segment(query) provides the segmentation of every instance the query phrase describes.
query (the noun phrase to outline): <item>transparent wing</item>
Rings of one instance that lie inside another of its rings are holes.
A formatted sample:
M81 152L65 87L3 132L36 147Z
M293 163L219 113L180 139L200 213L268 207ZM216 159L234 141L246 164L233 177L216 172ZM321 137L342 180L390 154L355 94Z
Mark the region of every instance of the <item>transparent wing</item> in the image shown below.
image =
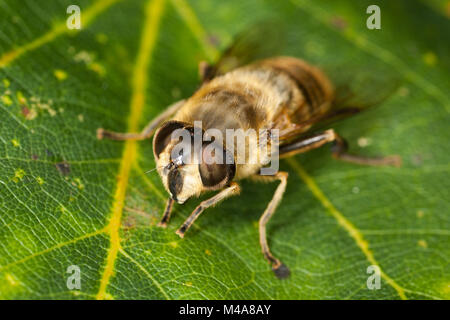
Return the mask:
M333 83L336 89L336 95L333 107L335 111L339 109L354 108L361 110L381 104L385 100L398 89L400 82L400 77L393 71L383 67L359 66L333 66L325 68L325 71Z
M281 140L290 140L330 126L334 122L347 118L371 107L379 105L387 99L398 87L400 83L400 78L392 69L382 64L369 65L359 56L352 57L344 54L337 56L336 62L332 61L325 65L318 65L330 79L335 88L335 98L330 111L304 122L296 123L297 133L288 137L280 137ZM223 53L215 65L210 67L207 74L206 81L237 68L251 63L261 59L284 55L296 57L307 61L309 60L305 53L301 39L299 39L298 30L291 30L285 22L273 18L270 20L260 21L244 31L236 35L233 42Z
M234 69L251 63L257 60L275 56L282 54L285 43L284 37L285 31L285 26L281 21L275 20L270 20L266 21L260 21L244 31L236 35L232 43L223 53L215 65L210 68L206 77L207 81L218 75L224 74Z
M307 121L296 124L298 135L292 133L285 137L280 137L280 139L289 141L310 135L312 131L318 131L329 128L334 123L357 114L369 108L372 108L382 104L396 91L401 83L400 77L394 72L390 70L374 69L369 67L359 68L355 66L331 66L333 67L323 68L335 87L335 99L329 111Z

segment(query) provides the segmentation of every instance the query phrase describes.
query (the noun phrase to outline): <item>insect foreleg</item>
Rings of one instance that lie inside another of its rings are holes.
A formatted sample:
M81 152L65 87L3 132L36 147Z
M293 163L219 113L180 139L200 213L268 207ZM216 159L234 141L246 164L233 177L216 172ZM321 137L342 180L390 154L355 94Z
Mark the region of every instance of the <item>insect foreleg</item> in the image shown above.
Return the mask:
M238 184L234 182L231 182L230 186L224 189L214 196L206 200L201 202L186 220L183 224L176 232L182 239L185 233L202 212L207 208L213 206L222 200L231 196L239 194L240 188Z
M215 70L214 66L205 61L201 61L198 66L199 75L202 82L203 83L210 81L214 76Z
M376 157L372 158L349 154L347 151L348 147L346 141L336 133L332 128L323 132L310 137L295 141L289 144L284 145L280 147L280 158L284 158L290 156L308 151L320 147L326 143L333 142L331 149L333 157L337 159L356 164L376 166L394 166L399 167L401 164L401 159L399 156L395 155L383 157Z
M264 256L269 263L270 263L275 274L280 279L288 277L290 273L289 268L285 265L278 259L274 257L270 251L267 241L266 232L266 225L274 213L276 208L281 200L286 188L287 183L288 173L286 172L279 172L273 176L253 176L252 178L255 180L268 181L272 181L279 180L280 182L271 200L263 214L259 220L259 232L261 248Z
M105 138L115 140L143 140L151 137L156 130L159 125L166 120L172 116L183 104L186 100L181 100L171 105L163 112L151 121L148 124L140 133L121 133L105 130L102 128L97 129L97 139L103 139Z
M165 228L166 227L168 222L169 222L170 217L173 206L174 201L172 198L168 198L163 216L161 220L158 224L158 226Z

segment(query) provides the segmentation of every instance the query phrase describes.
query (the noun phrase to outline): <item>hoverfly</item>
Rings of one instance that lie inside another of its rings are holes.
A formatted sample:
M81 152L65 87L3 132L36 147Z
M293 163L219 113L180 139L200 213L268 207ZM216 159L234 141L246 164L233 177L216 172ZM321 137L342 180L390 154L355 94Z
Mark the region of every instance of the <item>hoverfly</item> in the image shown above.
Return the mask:
M206 162L192 163L184 160L184 156L174 156L172 150L180 142L171 135L177 130L184 129L192 133L196 130L194 122L201 121L203 127L200 134L205 135L204 129L215 128L222 132L224 138L226 129L256 129L279 130L278 153L280 158L288 157L320 147L327 143L332 143L331 151L334 158L358 164L380 166L385 165L400 166L401 158L397 156L374 158L363 157L347 153L347 142L332 129L317 131L319 127L362 110L367 106L343 103L339 97L345 95L322 70L298 58L286 56L278 56L252 60L258 55L247 53L255 48L254 35L238 36L234 44L227 49L215 65L210 65L205 62L199 63L199 71L202 82L201 86L190 98L174 103L146 126L141 133L119 133L105 130L101 128L97 130L97 137L118 140L141 140L149 138L154 134L153 149L157 171L169 196L159 227L165 227L168 223L174 202L182 204L190 198L208 191L219 191L216 195L200 203L176 232L181 238L204 210L229 197L239 194L240 188L237 181L247 178L264 181L281 181L259 221L259 238L263 255L278 278L287 278L290 273L289 268L271 253L266 239L266 226L280 202L287 185L288 173L283 171L264 176L257 173L267 161L255 164L230 162ZM258 136L253 148L248 141L239 145L233 140L234 151L228 150L225 141L212 140L201 145L199 155L204 158L206 146L217 143L225 158L235 160L237 152L243 147L248 153L260 153Z

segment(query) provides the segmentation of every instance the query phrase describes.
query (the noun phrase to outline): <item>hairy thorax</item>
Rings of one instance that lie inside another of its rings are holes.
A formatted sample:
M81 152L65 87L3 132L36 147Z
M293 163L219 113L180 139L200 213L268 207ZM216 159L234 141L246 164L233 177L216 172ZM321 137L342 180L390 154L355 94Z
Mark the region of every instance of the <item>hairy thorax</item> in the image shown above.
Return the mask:
M202 130L215 129L221 132L224 146L232 143L236 161L239 155L241 160L245 157L243 161L237 161L236 179L244 178L257 172L260 167L268 163L270 158L270 153L260 149L261 135L267 134L267 130L277 129L277 118L289 104L300 104L303 98L300 92L286 75L274 72L269 68L248 66L244 68L237 69L223 76L216 78L202 86L186 103L175 116L173 119L190 123L201 120ZM232 129L235 135L231 136L231 131L226 129ZM270 151L271 146L269 142L268 149Z

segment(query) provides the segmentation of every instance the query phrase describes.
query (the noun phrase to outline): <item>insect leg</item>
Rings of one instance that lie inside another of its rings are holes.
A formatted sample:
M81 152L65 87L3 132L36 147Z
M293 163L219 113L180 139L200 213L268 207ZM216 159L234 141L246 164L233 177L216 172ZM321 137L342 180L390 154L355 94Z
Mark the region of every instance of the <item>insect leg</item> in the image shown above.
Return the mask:
M283 158L295 155L296 154L303 153L310 150L318 148L326 143L334 141L336 136L333 129L331 129L318 134L299 140L292 142L292 143L281 146L279 150L280 158Z
M181 100L171 105L164 111L159 115L151 121L148 124L140 133L120 133L106 130L102 128L97 128L97 138L100 140L104 138L115 140L143 140L151 137L156 130L157 127L175 113L183 104L186 100Z
M230 186L224 189L214 196L206 200L201 202L186 220L183 224L176 232L182 239L185 233L202 212L207 208L213 206L222 200L229 197L237 194L240 192L240 188L238 184L234 182L231 182Z
M168 198L165 210L163 216L161 220L158 224L159 227L161 227L165 228L166 227L168 222L169 222L170 217L173 206L174 201L172 198Z
M276 208L280 202L285 191L287 183L288 173L286 172L279 172L273 176L253 176L252 178L256 180L271 181L279 180L280 182L274 194L272 199L268 205L266 209L262 215L259 220L259 232L261 249L264 256L266 260L270 263L275 274L278 278L282 279L288 277L290 273L289 268L285 265L278 259L274 257L270 251L267 241L266 232L266 225L274 213Z
M202 82L203 83L210 81L214 76L215 69L214 66L205 61L200 61L199 66L198 64L199 75Z
M341 137L335 133L335 139L331 147L332 154L334 158L347 162L352 163L363 165L376 166L389 166L400 167L402 163L401 157L397 155L392 155L384 157L366 157L362 156L354 155L347 153L348 145L346 141Z
M333 142L331 150L334 158L348 162L364 165L379 166L394 166L399 167L401 164L401 158L397 155L375 158L370 158L347 153L348 146L345 140L336 133L332 128L323 132L304 139L295 141L291 143L280 147L280 158L283 158L308 151L320 147L326 143Z

